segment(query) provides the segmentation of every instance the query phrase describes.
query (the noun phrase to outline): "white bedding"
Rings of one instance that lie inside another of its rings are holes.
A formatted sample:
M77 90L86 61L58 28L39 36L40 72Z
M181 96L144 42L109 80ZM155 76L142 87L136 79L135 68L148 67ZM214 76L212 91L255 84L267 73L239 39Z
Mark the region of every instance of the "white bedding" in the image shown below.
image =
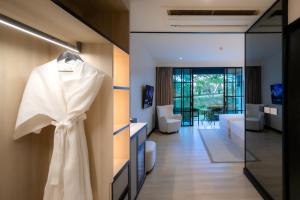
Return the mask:
M244 149L244 141L245 133L244 120L232 120L234 121L230 121L230 125L231 135L230 135L233 142L243 149Z
M233 121L244 121L244 114L222 114L220 115L219 116L219 123L221 131L229 136L231 135L231 129L230 122Z

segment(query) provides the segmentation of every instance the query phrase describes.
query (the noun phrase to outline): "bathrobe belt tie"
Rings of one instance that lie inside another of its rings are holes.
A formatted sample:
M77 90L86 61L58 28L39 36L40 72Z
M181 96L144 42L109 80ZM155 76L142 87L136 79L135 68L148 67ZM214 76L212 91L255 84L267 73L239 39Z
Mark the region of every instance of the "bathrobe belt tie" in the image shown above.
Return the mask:
M62 175L64 163L65 156L66 142L66 137L73 126L80 121L84 121L86 118L86 113L64 120L58 122L56 121L52 121L51 124L55 126L54 139L53 156L52 154L53 160L52 170L50 165L50 170L49 177L51 186L52 185L58 185L59 183L60 178Z

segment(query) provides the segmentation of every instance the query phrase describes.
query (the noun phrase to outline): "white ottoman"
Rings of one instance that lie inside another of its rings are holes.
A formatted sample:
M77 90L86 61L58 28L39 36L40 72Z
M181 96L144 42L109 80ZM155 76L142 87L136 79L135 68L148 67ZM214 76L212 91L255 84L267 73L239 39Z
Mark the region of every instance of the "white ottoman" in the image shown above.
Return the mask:
M156 143L153 141L146 141L145 144L146 147L144 148L146 149L145 156L145 168L147 173L149 173L154 167L156 160Z

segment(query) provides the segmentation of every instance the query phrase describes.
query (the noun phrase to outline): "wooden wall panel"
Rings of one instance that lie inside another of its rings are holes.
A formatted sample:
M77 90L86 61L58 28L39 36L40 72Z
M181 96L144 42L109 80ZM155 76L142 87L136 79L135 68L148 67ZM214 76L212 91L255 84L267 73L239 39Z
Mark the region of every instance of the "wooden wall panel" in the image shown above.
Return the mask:
M21 98L27 81L31 71L36 67L49 61L56 58L59 54L65 50L48 43L11 29L6 27L0 26L0 92L1 96L0 101L0 193L0 199L11 200L37 200L42 199L48 172L49 164L52 153L54 127L50 126L42 130L41 134L30 134L16 141L13 140L14 127ZM106 74L103 84L88 114L88 118L85 122L86 126L86 132L89 149L89 153L92 182L92 186L95 200L105 200L110 199L111 190L113 157L113 140L112 135L113 123L112 108L113 104L112 83L112 56L113 46L109 44L83 44L83 49L82 58L94 66L103 70Z
M16 141L13 140L14 129L19 105L22 97L25 85L32 69L55 58L62 50L45 42L0 25L0 69L1 73L0 84L0 91L1 95L0 106L0 158L1 162L0 167L0 199L19 200L23 200L42 199L44 186L47 176L49 162L52 150L53 134L53 127L46 128L38 135L30 134Z
M112 134L113 124L113 108L112 73L112 59L113 45L109 44L83 44L82 58L89 63L105 72L105 78L101 88L95 100L88 113L88 118L86 121L86 133L89 150L90 166L91 170L92 184L94 196L94 200L106 200L110 199L113 168L113 138Z

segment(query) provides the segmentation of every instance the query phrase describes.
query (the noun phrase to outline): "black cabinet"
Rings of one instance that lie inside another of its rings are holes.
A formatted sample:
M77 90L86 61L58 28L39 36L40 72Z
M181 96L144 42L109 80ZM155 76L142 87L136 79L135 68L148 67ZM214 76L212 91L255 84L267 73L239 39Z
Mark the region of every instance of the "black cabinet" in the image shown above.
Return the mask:
M138 147L137 158L137 186L138 190L140 189L143 183L145 176L145 143L143 143Z
M140 126L140 128L132 135L130 143L130 199L132 200L136 199L137 195L143 184L146 176L145 165L145 143L147 135L147 128L146 123L144 126Z
M112 185L112 200L128 200L129 188L129 163L127 162L115 177Z

